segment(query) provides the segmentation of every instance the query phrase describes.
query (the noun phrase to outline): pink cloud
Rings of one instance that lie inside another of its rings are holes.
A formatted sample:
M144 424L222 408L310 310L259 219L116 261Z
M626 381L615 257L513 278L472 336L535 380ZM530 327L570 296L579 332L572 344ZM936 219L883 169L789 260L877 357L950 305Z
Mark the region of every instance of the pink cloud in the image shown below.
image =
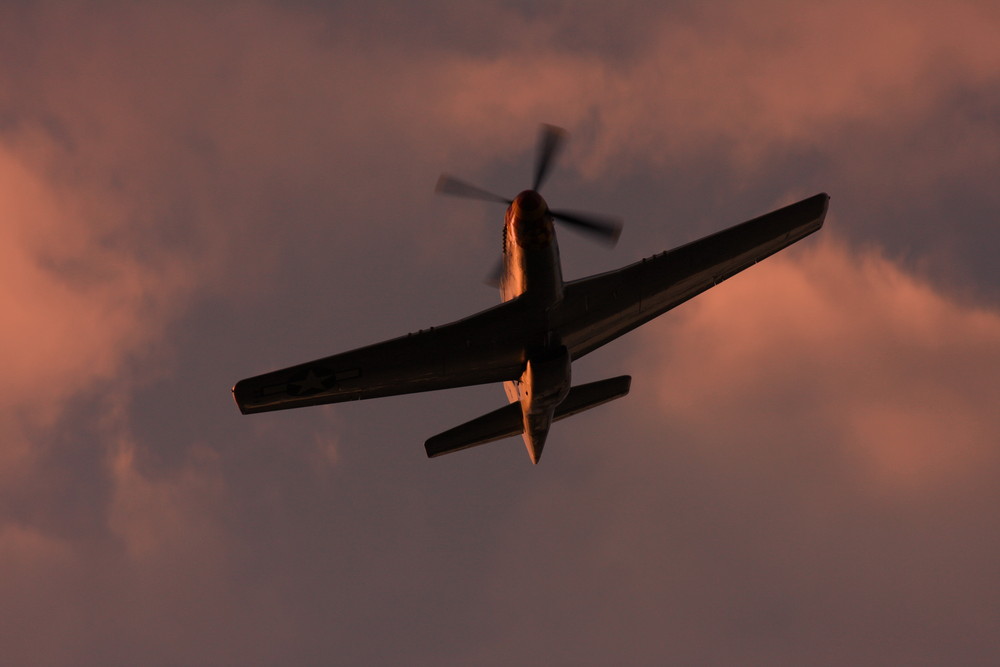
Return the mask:
M586 662L591 655L627 652L627 659L640 665L667 656L678 662L792 664L829 661L873 664L944 659L956 650L973 662L992 654L992 633L980 619L996 618L991 559L998 552L989 508L996 504L997 451L1000 350L1000 312L961 304L874 250L852 250L827 231L762 263L616 343L630 346L619 370L633 373L632 394L604 412L562 422L550 441L547 461L574 467L572 474L531 481L492 561L487 596L496 617L507 619L506 629L471 655L484 665L523 660L539 649L567 663ZM949 642L962 635L960 650Z
M145 434L193 420L194 441L169 441L172 466L142 465L149 448L131 404L136 384L170 374L171 325L198 326L186 309L204 296L252 305L252 331L283 342L275 357L306 345L289 320L258 315L294 312L302 291L315 289L343 312L322 335L352 335L362 320L391 311L391 327L408 321L357 287L370 282L381 299L413 287L395 262L418 255L421 280L440 287L441 259L463 258L474 235L463 211L442 222L419 208L439 169L482 169L526 156L540 120L583 129L566 160L594 179L716 151L746 173L767 174L767 153L787 146L820 148L869 184L912 157L906 143L953 87L990 83L999 65L995 11L973 4L921 7L844 3L805 8L774 4L674 15L638 13L643 36L617 57L560 43L583 11L556 12L536 22L496 8L480 23L502 25L495 48L452 48L446 43L383 39L378 28L255 5L200 12L174 7L42 8L28 31L5 30L4 77L0 155L0 347L8 351L0 395L5 509L0 534L5 626L27 629L2 647L16 662L80 663L79 645L94 664L142 661L275 662L289 649L371 657L387 631L429 627L428 599L444 618L477 625L473 662L487 663L523 646L522 664L559 639L574 663L613 654L615 642L636 647L634 657L722 655L722 662L774 662L791 654L775 648L785 636L765 626L747 652L722 646L706 627L737 635L771 610L800 642L827 624L797 626L779 613L807 599L862 610L833 629L856 634L888 617L908 619L900 595L922 610L965 600L981 619L994 608L976 593L998 550L953 527L969 555L956 556L905 534L883 543L861 515L918 531L927 509L939 503L937 529L961 516L978 532L993 515L953 500L966 487L991 502L996 456L1000 314L951 296L882 254L836 243L837 213L822 235L762 264L616 344L636 377L631 398L572 422L560 423L546 469L515 484L496 470L445 467L356 473L372 442L357 434L411 432L317 413L200 433L223 419L212 405L184 413L176 396L164 394L169 419L149 420ZM941 139L941 162L905 171L906 187L932 185L942 163L958 175L997 150L974 123L957 147ZM64 443L68 405L98 390L103 397L84 445ZM52 492L66 480L100 487L91 525L74 526L75 491ZM451 494L465 483L488 510L469 531L447 522L467 508ZM289 257L341 265L309 283ZM200 369L171 388L217 383L224 404L229 371L211 380ZM858 164L843 138L878 143L877 159ZM971 573L944 583L933 576L941 561ZM899 575L892 563L921 548L928 553ZM62 459L92 445L84 473ZM871 560L852 552L853 543L893 557ZM59 639L40 653L31 629ZM428 308L453 306L445 286ZM557 438L581 432L578 452Z
M559 40L529 31L512 31L511 40L522 48L502 58L458 54L442 63L443 79L431 85L444 117L479 141L490 133L498 134L502 144L517 143L515 129L544 118L578 128L596 119L601 128L591 146L571 146L588 177L595 178L617 160L636 154L659 163L720 147L743 170L754 169L768 152L793 146L799 149L827 146L844 130L866 124L892 133L921 124L928 110L957 87L977 87L990 81L1000 65L1000 51L993 36L997 12L976 3L913 5L857 2L791 7L785 2L706 8L680 19L666 12L646 17L642 39L627 56L612 60L602 53L561 50ZM551 32L558 33L559 19L551 21Z
M65 401L97 383L120 375L124 358L155 342L176 297L191 286L182 261L166 265L141 261L128 251L108 246L106 238L123 219L113 198L102 203L90 200L95 194L53 184L39 168L30 166L20 153L0 147L0 214L5 222L0 233L0 305L6 322L0 334L0 345L10 353L5 364L5 382L0 390L3 418L13 436L24 428L48 427L59 416ZM2 452L8 472L14 469L9 464L32 455L28 440L15 436L5 439Z
M857 467L857 473L878 487L901 492L921 492L924 488L955 484L995 461L992 452L1000 421L992 407L1000 400L1000 389L993 372L1000 364L1000 313L962 305L873 250L854 252L826 238L773 258L678 310L670 321L654 331L641 333L643 355L660 349L658 408L667 420L715 437L721 455L751 456L731 450L736 441L815 433Z

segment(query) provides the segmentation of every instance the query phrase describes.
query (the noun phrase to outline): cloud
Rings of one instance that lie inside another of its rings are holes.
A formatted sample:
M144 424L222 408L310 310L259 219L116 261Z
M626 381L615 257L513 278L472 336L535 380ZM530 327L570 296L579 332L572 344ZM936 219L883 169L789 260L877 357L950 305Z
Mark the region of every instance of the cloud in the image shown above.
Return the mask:
M0 303L4 310L0 527L4 626L25 630L4 642L4 654L21 663L136 662L316 662L319 654L357 662L532 662L604 663L623 652L635 662L813 662L821 649L833 662L895 662L945 654L959 636L968 657L989 655L992 638L977 624L997 613L986 591L1000 548L993 536L999 314L982 297L940 287L941 273L914 271L927 247L991 248L992 232L952 234L925 211L962 194L991 221L997 15L983 5L765 4L630 10L599 5L378 10L300 4L289 10L264 3L215 8L67 5L0 9L0 144ZM419 466L419 436L458 415L466 399L446 394L243 420L225 392L237 375L438 323L480 304L454 277L477 272L487 243L465 209L428 203L437 171L526 179L538 122L562 123L574 132L557 186L600 194L597 179L635 211L632 252L661 250L664 203L691 212L691 235L723 206L770 205L815 182L832 182L833 216L827 230L603 350L636 376L630 398L559 424L541 467L529 470L517 442ZM870 243L879 224L903 240L883 251Z
M1000 553L989 512L980 511L1000 501L994 481L1000 471L995 445L1000 423L993 409L1000 395L994 372L1000 363L1000 312L957 303L873 249L853 250L828 236L814 238L743 273L615 344L632 346L621 363L634 377L629 398L561 425L550 439L547 463L575 468L568 476L556 471L529 486L494 561L488 593L506 632L469 654L486 665L529 659L536 650L573 664L597 663L591 657L626 651L626 660L641 665L666 656L678 662L749 662L792 664L829 661L877 664L895 660L981 659L991 651L990 631L929 611L946 606L989 617L997 612L983 584L994 576L987 562ZM956 632L964 638L961 649L949 643Z
M1000 360L1000 314L980 307L961 305L871 249L857 253L827 239L773 259L686 306L656 345L669 353L658 368L662 378L657 405L667 419L703 434L715 432L724 456L754 456L740 445L742 432L779 439L789 446L831 446L878 490L920 491L926 486L951 485L995 462L991 447L1000 424L990 408L1000 397L1000 386L992 375ZM649 333L642 332L646 348L652 341ZM795 443L805 433L810 440Z
M549 15L544 27L510 31L503 39L519 47L501 58L491 53L443 53L440 80L433 74L431 87L443 118L478 141L491 134L504 143L516 142L515 130L542 117L583 131L588 143L571 146L589 179L637 154L656 164L672 163L712 149L730 160L742 172L756 170L761 159L774 152L820 150L842 133L866 126L881 132L906 134L926 122L925 113L949 102L955 91L995 87L999 56L990 27L998 20L995 12L978 3L913 7L897 3L851 3L790 8L786 3L731 4L680 12L671 9L643 12L642 26L629 25L636 38L627 44L602 45L598 38L583 48L564 37L571 22L576 27L615 22L600 12Z
M93 201L93 193L53 183L41 169L32 166L19 153L0 146L0 215L6 221L0 234L1 305L7 323L0 335L0 345L9 352L0 398L7 434L2 451L5 471L16 479L24 470L19 467L41 453L31 445L32 433L53 427L70 399L93 389L98 382L123 381L123 361L156 343L178 295L191 288L183 258L164 265L154 256L139 258L131 248L118 246L120 226L127 222L114 199Z

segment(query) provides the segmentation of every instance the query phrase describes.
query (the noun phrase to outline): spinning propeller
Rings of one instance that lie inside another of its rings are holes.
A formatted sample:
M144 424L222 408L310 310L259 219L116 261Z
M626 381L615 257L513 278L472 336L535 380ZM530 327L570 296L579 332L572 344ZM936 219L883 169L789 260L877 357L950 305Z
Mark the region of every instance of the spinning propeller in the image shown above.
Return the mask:
M566 211L559 211L548 209L548 213L553 219L563 223L601 242L611 245L616 243L622 231L622 223L616 218ZM547 177L556 155L559 151L566 137L566 131L550 125L542 125L532 187L532 191L537 192ZM509 205L514 201L447 175L443 174L439 179L436 188L437 193L460 197L494 202Z

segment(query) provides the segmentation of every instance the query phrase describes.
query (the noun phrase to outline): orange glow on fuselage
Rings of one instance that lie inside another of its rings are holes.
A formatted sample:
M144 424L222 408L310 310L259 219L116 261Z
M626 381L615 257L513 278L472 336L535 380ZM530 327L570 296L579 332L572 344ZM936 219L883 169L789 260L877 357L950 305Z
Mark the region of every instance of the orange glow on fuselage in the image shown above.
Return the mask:
M545 200L534 190L525 190L516 197L508 208L505 217L504 271L501 281L501 294L504 301L529 293L528 298L543 302L547 308L562 299L562 277L558 250L552 220Z
M525 248L541 248L548 244L552 241L554 233L552 218L548 215L548 209L546 203L538 193L529 189L519 194L511 204L508 219L514 228L514 236L518 245Z
M538 321L546 322L548 313L562 301L563 285L558 247L555 237L552 218L545 200L534 190L525 190L516 197L507 210L505 220L504 272L501 281L501 296L504 301L519 297L525 299L539 311ZM566 396L570 386L571 377L568 353L559 340L535 341L531 349L524 349L526 368L520 379L503 383L510 402L521 402L524 422L523 439L532 462L537 463L542 451L555 408Z

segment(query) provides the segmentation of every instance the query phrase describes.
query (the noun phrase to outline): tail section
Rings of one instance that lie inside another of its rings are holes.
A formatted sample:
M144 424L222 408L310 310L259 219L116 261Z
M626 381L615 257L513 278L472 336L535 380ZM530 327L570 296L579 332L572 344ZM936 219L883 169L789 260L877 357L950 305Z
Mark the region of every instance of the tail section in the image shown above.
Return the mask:
M424 445L429 457L434 457L521 434L525 425L520 403L512 403L428 439ZM555 409L552 421L557 421L626 395L630 388L631 376L619 376L608 379L572 387L566 397Z

